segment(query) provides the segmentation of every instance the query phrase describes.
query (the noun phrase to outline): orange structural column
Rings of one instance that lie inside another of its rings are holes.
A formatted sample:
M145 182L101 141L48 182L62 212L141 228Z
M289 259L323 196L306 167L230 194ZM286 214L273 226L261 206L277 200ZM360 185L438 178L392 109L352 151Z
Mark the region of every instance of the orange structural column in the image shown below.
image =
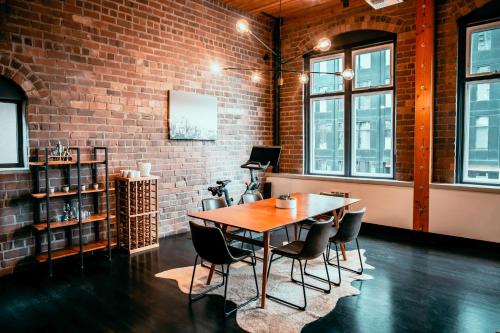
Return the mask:
M434 21L435 9L434 0L416 0L416 56L415 79L415 110L414 153L414 193L413 216L413 230L429 231L429 186L431 178L431 169L433 100L434 94L433 80L434 62L434 37L435 25Z

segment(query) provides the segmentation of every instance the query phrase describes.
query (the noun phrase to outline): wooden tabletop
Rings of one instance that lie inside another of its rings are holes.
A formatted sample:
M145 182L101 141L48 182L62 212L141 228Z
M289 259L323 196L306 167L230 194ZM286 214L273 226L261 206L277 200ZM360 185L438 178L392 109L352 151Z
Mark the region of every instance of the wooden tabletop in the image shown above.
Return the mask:
M297 209L280 209L275 207L275 198L268 199L255 202L227 207L209 211L188 213L188 216L238 228L244 229L260 233L266 231L272 230L283 226L299 222L312 217L354 204L361 200L353 198L345 198L305 193L294 193L291 195L297 199Z

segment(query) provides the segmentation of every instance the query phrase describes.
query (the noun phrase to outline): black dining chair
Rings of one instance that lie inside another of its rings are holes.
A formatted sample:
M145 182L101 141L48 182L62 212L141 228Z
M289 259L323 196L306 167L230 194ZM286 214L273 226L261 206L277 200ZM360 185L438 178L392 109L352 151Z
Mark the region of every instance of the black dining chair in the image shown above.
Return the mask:
M327 220L331 217L333 216L333 212L329 212L315 217L314 218L310 218L305 220L300 223L298 238L300 239L301 234L303 229L307 229L306 230L310 229L310 225L315 222L318 221L322 221ZM320 192L320 195L331 196L343 198L349 198L350 194L349 192L331 191L329 192ZM347 209L346 207L342 207L341 209L340 207L340 216L339 220L341 220Z
M233 247L227 244L224 236L220 228L202 225L189 221L193 244L197 254L195 260L189 294L189 303L191 304L207 295L210 292L224 285L225 285L224 294L224 315L227 317L234 313L236 310L259 298L259 291L255 266L257 261L251 251L241 249ZM233 310L227 311L227 288L229 281L230 266L234 263L242 261L250 256L254 276L255 284L257 292L256 296L238 305ZM198 257L215 265L220 265L222 269L222 281L221 283L211 287L195 296L192 295L192 291Z
M261 193L259 192L255 192L257 193L250 193L244 194L241 196L243 204L259 201L264 199ZM289 241L290 243L290 239L287 227L285 225L283 228L285 231L288 243ZM253 239L251 231L250 234Z
M331 282L337 286L341 284L341 274L340 270L342 269L361 275L363 272L363 264L360 252L358 237L362 222L362 219L366 209L364 208L358 211L352 211L346 212L340 223L339 228L329 240L327 251L327 261L329 265L336 266L338 269L339 282ZM345 244L353 241L357 242L356 243L358 255L361 267L360 270L354 270L340 265L339 259L338 244ZM330 256L331 246L332 242L335 246L336 254L336 264L331 262Z
M266 297L294 308L301 310L305 310L307 305L306 286L327 293L331 293L331 287L326 257L324 253L327 247L331 233L332 228L333 218L329 220L320 222L316 222L312 224L309 232L306 237L305 241L298 240L272 250L271 258L267 274L268 278L271 270L274 255L278 255L292 259L291 277L291 281L302 286L303 292L304 302L303 306L292 303L272 295L266 294ZM309 276L316 278L327 283L328 288L326 289L310 284L304 282L304 271L302 265L302 259L307 266L307 261L320 257L322 255L327 279L322 278L311 274ZM301 277L301 281L294 279L293 274L295 259L299 262Z
M228 205L224 197L219 197L217 198L210 198L202 199L202 207L203 211L207 211L221 208L228 207Z

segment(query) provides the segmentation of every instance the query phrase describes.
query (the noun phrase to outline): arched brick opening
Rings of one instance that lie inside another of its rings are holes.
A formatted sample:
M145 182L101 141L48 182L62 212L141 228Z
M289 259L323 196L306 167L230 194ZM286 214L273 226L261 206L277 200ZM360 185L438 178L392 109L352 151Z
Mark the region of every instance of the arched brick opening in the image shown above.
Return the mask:
M25 64L14 56L10 54L0 54L0 75L7 77L17 83L24 91L29 99L34 98L47 98L49 95L49 91L40 77L32 71L29 65Z
M317 42L319 36L333 37L334 36L342 33L359 30L378 30L390 32L398 34L404 32L403 28L407 25L403 19L380 15L359 15L346 18L340 21L333 21L329 24L322 24L317 26L321 28L321 31L313 31L307 34L299 44L298 42L298 49L307 50L313 49Z

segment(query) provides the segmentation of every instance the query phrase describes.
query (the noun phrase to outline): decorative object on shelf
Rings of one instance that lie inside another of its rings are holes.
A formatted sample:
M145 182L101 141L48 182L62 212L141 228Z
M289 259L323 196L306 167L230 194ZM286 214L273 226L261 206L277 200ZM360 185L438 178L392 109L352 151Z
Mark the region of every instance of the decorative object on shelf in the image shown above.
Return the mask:
M94 183L93 182L92 187L94 190L98 190L99 188L99 184L98 183Z
M52 194L56 193L55 192L55 187L50 187L49 189L49 193Z
M297 207L297 203L295 198L289 194L281 194L276 200L275 206L276 208L289 209L294 209Z
M218 105L216 96L202 95L188 92L176 91L171 90L169 93L169 135L171 140L217 140L217 109Z
M49 158L53 161L70 161L72 160L72 156L71 156L69 147L66 147L59 142L55 145L57 146L51 150Z
M139 161L138 166L140 172L140 176L142 177L146 177L150 176L151 169L152 167L151 163L147 162L140 162Z
M210 69L213 74L217 74L220 73L221 69L225 71L236 71L249 72L251 73L250 77L252 82L256 83L260 82L261 74L263 72L278 72L278 85L283 85L283 73L297 73L299 81L303 84L307 84L311 74L317 74L341 76L345 80L353 80L354 73L351 68L346 68L342 71L337 72L319 71L309 71L283 68L284 66L300 57L312 54L317 54L328 51L331 49L332 44L330 39L326 37L320 38L313 49L290 59L283 60L280 48L274 48L268 45L252 32L249 22L245 19L241 19L236 22L236 31L241 34L250 36L256 40L269 51L273 54L277 63L273 69L265 69L253 67L246 68L244 67L224 67L219 64L214 62L210 64ZM282 20L281 11L281 0L280 1L280 13L275 23L278 24L281 31ZM266 54L263 58L268 60L269 56ZM277 43L277 45L282 45L281 40ZM278 34L281 38L281 33Z
M109 199L110 195L108 165L108 152L106 147L92 147L93 160L81 160L80 148L66 147L67 157L74 153L75 159L70 158L54 160L52 155L53 148L44 148L44 160L40 162L37 149L35 161L29 163L33 171L33 178L34 192L32 196L34 200L34 222L32 226L35 231L35 260L40 263L47 262L49 269L49 275L52 276L52 268L53 260L79 255L81 268L83 268L84 253L99 250L107 250L109 260L111 260L111 248L116 245L116 241L111 241L111 220L115 218L111 214ZM86 186L81 184L83 166L90 166L91 175L94 183L98 183L98 176L104 178L104 185L93 191L86 191ZM57 179L62 177L58 167L63 167L62 173L67 185L62 186L62 192L55 192L54 188L45 187L44 191L41 190L41 175L44 175L44 184L49 184L52 176ZM84 243L83 232L83 225L87 223L93 223L94 240ZM64 198L63 215L52 216L54 202L53 197ZM65 247L61 248L58 240L58 248L54 249L53 240L55 231L65 231ZM92 212L81 209L84 195L92 197ZM78 228L78 240L75 246L72 228ZM47 239L46 252L42 252L42 238ZM99 175L99 165L104 165L104 172ZM106 239L100 239L102 233L106 233ZM105 222L105 228L100 227L100 222ZM98 155L104 157L98 160ZM71 201L76 198L76 203ZM62 150L59 145L58 151ZM57 176L52 174L58 172ZM42 237L43 233L47 237Z
M158 247L158 224L159 218L158 193L158 175L138 178L116 177L116 184L117 214L117 228L119 243L119 247L126 250L131 254L137 252Z
M65 203L63 209L64 215L63 213L62 220L63 221L68 221L72 218L71 209L71 204L69 203Z

